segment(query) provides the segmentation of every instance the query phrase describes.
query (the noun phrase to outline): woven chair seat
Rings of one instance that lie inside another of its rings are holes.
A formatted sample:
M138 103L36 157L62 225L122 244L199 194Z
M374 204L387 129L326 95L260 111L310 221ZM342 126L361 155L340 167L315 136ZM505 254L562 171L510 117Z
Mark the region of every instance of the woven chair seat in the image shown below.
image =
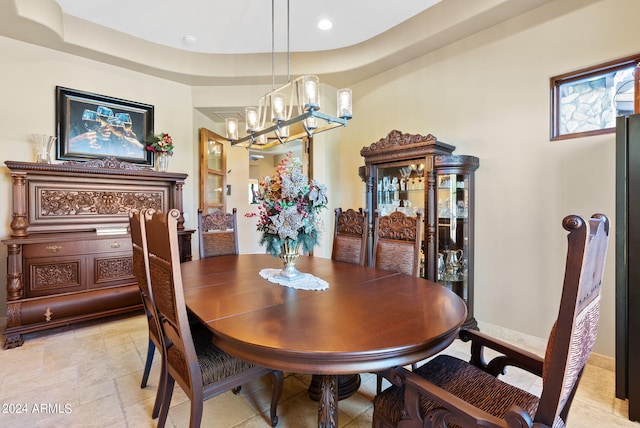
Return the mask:
M457 358L446 355L440 355L413 371L436 385L478 408L499 418L503 419L507 409L514 404L520 406L533 417L538 406L539 398L529 393L502 381L472 365ZM374 403L377 414L384 415L388 426L396 426L403 416L404 402L404 387L391 386L377 396ZM420 408L422 416L439 407L436 403L424 397L420 397Z
M203 386L215 383L251 369L255 367L253 364L230 355L214 345L211 341L211 335L204 332L193 333L193 340L202 376Z

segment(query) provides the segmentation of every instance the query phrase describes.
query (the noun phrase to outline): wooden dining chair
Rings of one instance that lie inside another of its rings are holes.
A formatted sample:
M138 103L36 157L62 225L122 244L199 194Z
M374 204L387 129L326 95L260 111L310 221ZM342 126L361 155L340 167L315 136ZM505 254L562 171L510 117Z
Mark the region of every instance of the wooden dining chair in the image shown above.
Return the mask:
M375 210L374 218L373 266L380 269L398 272L413 276L419 276L422 232L422 213L418 211L415 217L407 216L403 212L395 211L385 216L380 216L379 210Z
M340 208L335 208L335 221L334 236L332 252L332 259L345 262L364 266L366 262L367 243L369 230L367 211L361 208L357 211L350 209L344 211Z
M398 272L413 276L419 276L422 236L422 216L419 210L415 217L407 216L403 212L395 211L386 216L380 216L379 210L375 210L374 217L373 267L380 269ZM383 379L381 375L377 375L377 393L381 393ZM413 364L412 368L416 368L418 364Z
M145 224L144 219L139 210L130 210L129 216L130 232L132 242L133 256L133 272L140 292L141 298L148 323L148 346L146 359L141 384L141 388L146 388L156 348L160 353L163 348L161 342L162 338L157 316L153 302L152 294L149 284L148 256L146 240ZM158 392L152 413L154 419L158 417L161 401L162 393ZM160 371L161 375L157 391L162 391L164 388L164 383L165 377L161 374L165 371L164 364L164 359L162 359L163 366Z
M440 355L412 372L400 367L385 372L385 376L395 384L376 396L374 402L373 427L440 427L447 426L470 427L564 427L583 370L595 342L599 317L601 285L608 243L609 222L606 216L597 213L587 223L580 217L573 215L564 218L563 227L569 232L564 281L557 319L551 331L544 358L472 330L461 330L460 339L471 342L471 355L469 363L447 355ZM500 380L498 376L505 373L506 366L515 366L541 377L543 388L539 397ZM499 355L486 364L483 354L485 347L497 351Z
M207 213L203 213L202 210L198 210L198 232L200 251L200 258L238 254L237 217L237 209L233 208L232 213L227 213L221 210L217 210Z
M164 347L162 355L166 357L165 384L158 424L159 428L165 425L176 380L191 402L190 427L199 427L202 419L203 401L227 391L235 389L243 384L271 373L273 380L270 419L272 426L276 425L278 420L276 409L282 392L283 380L283 372L257 366L226 353L212 344L210 331L204 327L197 331L191 331L184 299L178 244L177 223L180 213L177 209L173 209L167 214L156 212L144 212L148 253L150 281L153 298L160 325Z

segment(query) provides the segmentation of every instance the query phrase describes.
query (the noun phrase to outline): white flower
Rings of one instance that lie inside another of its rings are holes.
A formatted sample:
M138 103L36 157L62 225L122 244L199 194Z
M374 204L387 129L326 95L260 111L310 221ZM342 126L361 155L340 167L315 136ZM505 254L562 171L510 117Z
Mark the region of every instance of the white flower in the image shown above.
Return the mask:
M281 239L290 238L296 240L298 239L298 231L303 225L303 218L297 210L296 206L292 206L280 211L276 216L271 216L272 224L270 228L270 233L278 234ZM273 228L274 232L271 232Z

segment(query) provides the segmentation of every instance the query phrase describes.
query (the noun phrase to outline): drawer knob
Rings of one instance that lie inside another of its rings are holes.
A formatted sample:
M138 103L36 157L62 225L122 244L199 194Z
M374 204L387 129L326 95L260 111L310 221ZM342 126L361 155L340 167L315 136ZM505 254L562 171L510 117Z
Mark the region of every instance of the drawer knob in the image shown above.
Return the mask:
M113 241L115 242L111 242L110 245L111 248L120 248L121 245L120 244L118 241Z
M46 249L48 252L55 253L62 249L62 246L56 245L50 245L52 246L47 246Z

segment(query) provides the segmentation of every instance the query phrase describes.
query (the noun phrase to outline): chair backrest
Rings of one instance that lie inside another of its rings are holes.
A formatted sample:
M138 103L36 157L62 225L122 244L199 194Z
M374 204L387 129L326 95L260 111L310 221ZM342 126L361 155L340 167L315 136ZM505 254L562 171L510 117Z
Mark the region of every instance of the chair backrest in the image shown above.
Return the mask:
M414 276L419 276L422 233L422 216L420 211L415 217L407 216L403 212L395 211L386 216L380 216L376 209L374 223L373 266L380 269L394 271Z
M179 254L177 227L177 222L180 216L179 210L173 209L166 214L148 211L144 213L148 252L150 282L154 300L166 346L166 357L168 367L173 377L185 391L191 392L202 386L202 374L200 370L191 332L184 297Z
M198 209L198 229L200 252L200 258L217 256L238 254L237 219L237 209L233 208L232 213L227 213L221 210L216 210L209 213L204 213Z
M573 215L564 218L563 226L568 232L568 247L564 283L558 316L549 338L543 368L543 388L534 422L541 422L551 427L558 416L565 421L584 367L594 346L598 327L601 285L609 239L609 222L607 217L601 214L594 214L587 225L583 218Z
M146 233L143 213L136 209L132 209L129 214L130 232L132 243L133 272L140 291L144 309L147 316L150 332L154 341L159 347L161 338L159 325L153 301L153 295L149 285L148 252L147 253Z
M335 224L332 254L332 259L360 265L364 266L366 262L366 252L369 229L367 215L367 211L361 208L357 211L350 209L344 211L340 208L335 208Z

